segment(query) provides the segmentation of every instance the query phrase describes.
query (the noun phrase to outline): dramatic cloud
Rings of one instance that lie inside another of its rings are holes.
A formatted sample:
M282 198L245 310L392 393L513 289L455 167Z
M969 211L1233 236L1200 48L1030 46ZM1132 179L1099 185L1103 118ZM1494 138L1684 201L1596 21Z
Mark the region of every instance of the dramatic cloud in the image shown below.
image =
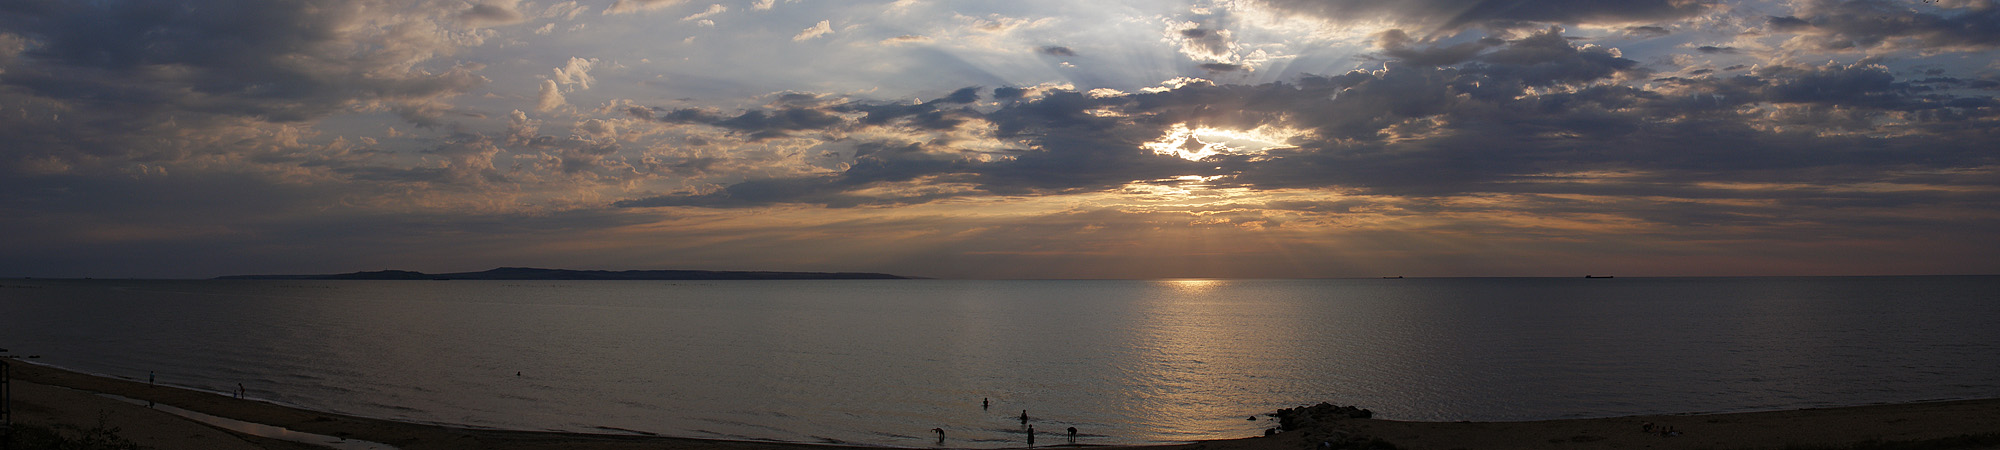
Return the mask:
M2000 46L2000 7L1989 1L1970 1L1964 8L1932 11L1919 10L1906 3L1875 0L1811 0L1804 3L1797 15L1769 17L1769 26L1776 31L1801 33L1800 38L1828 50L1864 50L1882 47L1909 49L1946 50L1989 50Z
M1722 177L1740 182L1788 183L1808 174L1842 170L1853 180L1893 180L1908 172L1984 166L1992 158L1979 151L1942 144L1968 135L1907 134L1887 148L1860 137L1768 132L1758 128L1808 125L1821 131L1871 127L1869 118L1940 109L1954 100L1920 96L1877 66L1771 67L1733 80L1672 80L1667 91L1651 92L1612 84L1623 72L1643 76L1636 63L1604 48L1573 45L1555 28L1519 39L1458 50L1403 53L1428 60L1421 66L1390 65L1390 69L1253 86L1220 86L1201 82L1158 93L1097 96L1058 91L982 114L961 110L964 121L992 122L997 140L1024 139L1025 145L996 160L946 148L896 143L898 151L860 150L848 171L809 177L751 180L715 192L624 201L617 205L742 207L794 202L844 206L885 202L922 202L957 195L1010 195L1112 189L1134 181L1201 177L1209 187L1258 190L1312 188L1376 194L1439 196L1503 194L1569 195L1583 192L1652 190L1662 196L1727 197L1742 193L1663 181ZM932 106L854 103L814 110L750 111L734 118L676 112L697 122L755 132L847 129L860 125L922 128L924 121L898 121L937 111ZM1197 163L1157 157L1141 149L1143 142L1166 131L1166 124L1247 130L1267 128L1300 130L1284 149L1261 154L1217 154ZM885 184L923 178L959 182L975 190L889 198L860 196ZM1770 110L1742 109L1757 105L1824 104L1849 109L1832 116L1795 116L1788 106ZM1708 138L1684 134L1693 126L1730 132ZM1753 153L1695 152L1703 148L1765 148ZM840 111L868 112L858 123L835 119ZM1608 180L1561 174L1632 173ZM1797 158L1788 153L1816 148L1821 158ZM1018 90L996 90L996 98L1019 98ZM1463 67L1436 68L1458 59ZM1916 153L1928 141L1939 147ZM805 117L819 120L781 120L777 117Z
M1534 22L1558 24L1640 24L1686 18L1708 11L1715 2L1692 0L1580 1L1546 0L1422 0L1391 2L1356 0L1256 0L1259 4L1285 12L1310 16L1338 23L1355 23L1386 20L1407 29L1422 30L1424 34L1490 24L1510 25L1519 22Z
M1370 276L1386 271L1414 275L1569 275L1586 269L1661 275L1951 273L1998 272L2000 212L2000 74L1991 1L1411 1L1279 0L1091 5L786 2L358 0L20 1L0 1L0 218L0 276L207 276L246 272L337 272L366 269L479 270L498 264L577 267L870 271L952 277Z

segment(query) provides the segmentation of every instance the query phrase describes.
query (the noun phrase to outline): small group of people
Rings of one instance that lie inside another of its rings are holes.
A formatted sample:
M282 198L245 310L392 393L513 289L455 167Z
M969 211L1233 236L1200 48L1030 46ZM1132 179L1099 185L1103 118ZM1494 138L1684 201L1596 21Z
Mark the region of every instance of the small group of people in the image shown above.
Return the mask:
M1656 425L1651 422L1644 422L1641 427L1643 432L1652 433L1657 432L1663 437L1676 437L1682 435L1681 431L1677 430L1673 426Z
M1019 419L1025 430L1027 445L1031 447L1035 445L1036 431L1033 425L1029 423L1031 419L1026 410L1022 410ZM946 432L941 428L933 428L931 431L937 436L937 445L943 445L946 440ZM1077 443L1078 433L1077 428L1068 426L1067 431L1068 443L1073 444ZM981 404L983 409L990 409L991 405L990 398L982 398Z
M1031 447L1034 445L1036 432L1032 424L1028 423L1030 419L1026 410L1023 410L1020 416L1021 423L1026 427L1027 444ZM1078 436L1078 430L1074 427L1068 427L1067 430L1068 443L1075 444Z

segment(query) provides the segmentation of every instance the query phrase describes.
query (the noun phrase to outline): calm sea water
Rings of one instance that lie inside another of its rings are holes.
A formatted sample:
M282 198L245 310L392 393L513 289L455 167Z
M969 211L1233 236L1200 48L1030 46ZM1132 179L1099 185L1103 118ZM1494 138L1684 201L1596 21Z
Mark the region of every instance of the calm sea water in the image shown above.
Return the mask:
M1251 436L1274 424L1245 418L1284 407L1327 401L1371 408L1381 417L1411 420L1510 420L1773 409L2000 396L2000 277L1866 277L1836 278L1398 279L1213 281L972 281L512 282L488 281L0 281L0 346L44 363L104 374L229 393L241 382L253 397L324 411L425 422L503 428L927 447L936 445L931 428L947 429L949 447L1014 447L1025 441L1018 415L1026 409L1044 444L1064 442L1059 430L1076 426L1089 444L1151 443Z

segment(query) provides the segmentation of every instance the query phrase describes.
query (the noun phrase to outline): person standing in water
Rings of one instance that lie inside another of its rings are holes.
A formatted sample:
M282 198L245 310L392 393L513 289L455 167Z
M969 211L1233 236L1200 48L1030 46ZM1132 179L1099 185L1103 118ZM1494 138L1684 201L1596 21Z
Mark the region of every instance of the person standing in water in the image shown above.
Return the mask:
M1029 417L1026 410L1023 410L1020 416L1020 420L1023 425L1027 425L1028 420L1029 422Z
M1077 443L1076 442L1078 430L1074 427L1068 427L1067 431L1068 433L1068 443L1073 444Z
M986 398L982 398L982 409L990 409L990 399Z

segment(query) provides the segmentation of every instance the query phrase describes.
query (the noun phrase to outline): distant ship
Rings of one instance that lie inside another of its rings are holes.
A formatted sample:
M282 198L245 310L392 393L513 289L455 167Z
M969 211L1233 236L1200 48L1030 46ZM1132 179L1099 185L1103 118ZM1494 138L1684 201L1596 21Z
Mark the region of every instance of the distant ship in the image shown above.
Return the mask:
M1405 277L1403 276L1398 275L1400 276L1386 276L1380 277L1383 279L1401 279Z
M1584 278L1614 278L1614 276L1607 275L1605 276L1585 275Z

